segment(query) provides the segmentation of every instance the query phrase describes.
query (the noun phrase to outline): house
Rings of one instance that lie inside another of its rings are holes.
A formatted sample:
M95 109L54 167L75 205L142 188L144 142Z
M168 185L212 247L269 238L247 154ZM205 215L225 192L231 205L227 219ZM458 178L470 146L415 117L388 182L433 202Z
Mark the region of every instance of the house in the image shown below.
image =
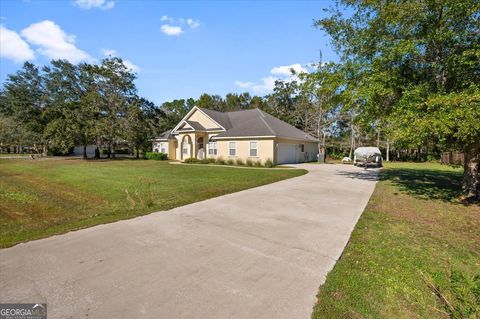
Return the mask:
M239 159L265 162L268 158L277 164L313 161L317 159L318 151L318 140L310 135L258 109L253 109L231 112L220 112L208 109L194 107L188 113L176 126L173 130L167 131L153 140L153 151L168 154L169 159L182 161L188 158L202 159L207 158Z

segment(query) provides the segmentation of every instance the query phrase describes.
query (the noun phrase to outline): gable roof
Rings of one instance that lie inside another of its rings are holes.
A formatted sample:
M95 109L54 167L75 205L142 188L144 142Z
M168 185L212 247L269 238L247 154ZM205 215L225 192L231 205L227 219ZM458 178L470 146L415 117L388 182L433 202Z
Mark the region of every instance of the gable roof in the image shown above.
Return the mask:
M316 142L319 140L310 135L279 119L259 109L252 109L225 113L203 109L201 110L213 117L219 116L217 118L213 118L216 122L225 121L227 117L230 125L226 131L215 136L214 139L255 136L258 137L275 137Z
M209 131L209 129L204 128L201 124L195 121L188 120L195 110L198 110L207 116L222 127L223 131L212 138L214 139L222 139L248 137L274 137L298 140L305 141L318 142L318 139L275 117L259 109L252 109L230 112L221 112L204 108L194 107L170 133L180 131ZM182 124L186 123L194 129L182 129Z
M230 113L226 113L213 110L202 108L196 107L220 125L227 130L231 128L232 128L228 114Z

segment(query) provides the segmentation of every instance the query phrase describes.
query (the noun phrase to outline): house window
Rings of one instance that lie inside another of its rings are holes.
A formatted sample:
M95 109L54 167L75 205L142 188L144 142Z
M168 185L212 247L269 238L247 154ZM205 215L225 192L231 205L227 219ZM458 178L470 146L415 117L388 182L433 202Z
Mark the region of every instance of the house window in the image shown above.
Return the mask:
M166 153L165 143L162 143L160 144L161 150L160 152L162 153Z
M256 154L258 154L257 149L258 145L257 147L257 142L250 142L250 157L255 157L259 156Z
M306 151L305 150L305 145L304 144L300 144L301 153L302 152Z
M217 155L217 142L209 142L208 145L208 154L213 156Z
M188 155L189 151L189 144L187 143L183 143L182 151L184 155Z
M229 142L229 156L236 156L236 142Z

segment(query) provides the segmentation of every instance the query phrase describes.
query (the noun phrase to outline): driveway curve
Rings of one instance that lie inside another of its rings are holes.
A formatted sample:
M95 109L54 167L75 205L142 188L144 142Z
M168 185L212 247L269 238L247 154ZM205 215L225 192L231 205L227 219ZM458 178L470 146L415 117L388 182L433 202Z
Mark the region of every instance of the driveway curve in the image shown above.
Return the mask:
M132 219L94 227L27 243L0 250L0 302L48 303L49 318L129 318L310 318L318 288L341 254L359 217L373 192L378 173L376 169L365 170L347 165L300 164L296 166L310 170L306 175L251 189Z

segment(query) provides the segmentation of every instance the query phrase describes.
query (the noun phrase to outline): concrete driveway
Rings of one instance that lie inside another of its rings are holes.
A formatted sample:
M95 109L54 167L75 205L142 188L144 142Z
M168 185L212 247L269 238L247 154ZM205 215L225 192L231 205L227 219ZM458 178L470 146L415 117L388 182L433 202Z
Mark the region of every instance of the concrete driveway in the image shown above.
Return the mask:
M345 165L302 164L297 166L311 171L303 176L248 190L129 220L103 225L31 242L0 250L0 302L48 303L49 318L310 318L318 288L341 254L358 219L374 189L378 171L374 169L365 170Z

